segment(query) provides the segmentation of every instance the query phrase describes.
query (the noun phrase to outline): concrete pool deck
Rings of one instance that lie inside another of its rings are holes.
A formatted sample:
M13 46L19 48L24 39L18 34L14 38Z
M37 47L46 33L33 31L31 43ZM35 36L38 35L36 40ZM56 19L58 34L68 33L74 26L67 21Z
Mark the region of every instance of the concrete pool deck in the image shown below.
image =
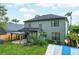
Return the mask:
M45 55L79 55L79 48L74 48L66 46L58 45L49 44L46 51Z

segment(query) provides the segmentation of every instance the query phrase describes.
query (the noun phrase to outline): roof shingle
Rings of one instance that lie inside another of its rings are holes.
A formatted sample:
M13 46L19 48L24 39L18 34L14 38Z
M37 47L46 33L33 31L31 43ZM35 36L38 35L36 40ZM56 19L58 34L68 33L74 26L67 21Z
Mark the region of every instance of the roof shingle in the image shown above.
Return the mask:
M48 14L40 16L30 19L30 20L23 21L25 22L38 21L43 21L47 20L60 19L66 19L66 17L56 15L52 14Z

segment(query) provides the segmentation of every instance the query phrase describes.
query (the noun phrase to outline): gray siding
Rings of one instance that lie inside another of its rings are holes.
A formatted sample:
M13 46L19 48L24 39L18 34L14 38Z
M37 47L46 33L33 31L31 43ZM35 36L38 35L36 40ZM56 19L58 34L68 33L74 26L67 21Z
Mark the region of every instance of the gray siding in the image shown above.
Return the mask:
M50 39L52 38L52 32L60 32L60 38L61 40L64 39L67 31L67 21L65 20L59 20L59 27L53 27L55 26L51 27L51 21L43 21L33 22L29 22L25 23L25 28L28 28L28 24L30 23L32 28L39 28L39 24L42 24L42 28L44 32L47 32L47 38ZM52 22L54 23L53 19Z

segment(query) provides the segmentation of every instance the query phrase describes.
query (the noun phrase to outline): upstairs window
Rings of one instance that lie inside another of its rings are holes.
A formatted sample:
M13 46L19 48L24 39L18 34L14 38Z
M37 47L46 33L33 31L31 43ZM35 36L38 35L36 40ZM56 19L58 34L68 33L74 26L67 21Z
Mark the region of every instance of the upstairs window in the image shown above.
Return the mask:
M39 24L40 31L43 31L42 26L42 24Z
M43 29L42 28L42 24L39 24L39 28Z
M59 20L54 20L54 27L58 27L59 25Z
M51 21L51 27L55 26L54 25L54 21L51 20L50 23Z
M51 20L51 27L58 27L59 25L59 20Z
M31 26L30 22L28 25L29 29Z

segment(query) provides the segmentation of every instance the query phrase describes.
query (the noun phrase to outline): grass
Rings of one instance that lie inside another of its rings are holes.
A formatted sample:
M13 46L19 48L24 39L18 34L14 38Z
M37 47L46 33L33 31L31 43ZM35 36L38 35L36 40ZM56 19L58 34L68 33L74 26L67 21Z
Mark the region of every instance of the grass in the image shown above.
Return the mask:
M0 55L44 55L46 51L47 46L44 47L40 46L25 46L12 44L8 44L4 43L6 44L0 45Z

